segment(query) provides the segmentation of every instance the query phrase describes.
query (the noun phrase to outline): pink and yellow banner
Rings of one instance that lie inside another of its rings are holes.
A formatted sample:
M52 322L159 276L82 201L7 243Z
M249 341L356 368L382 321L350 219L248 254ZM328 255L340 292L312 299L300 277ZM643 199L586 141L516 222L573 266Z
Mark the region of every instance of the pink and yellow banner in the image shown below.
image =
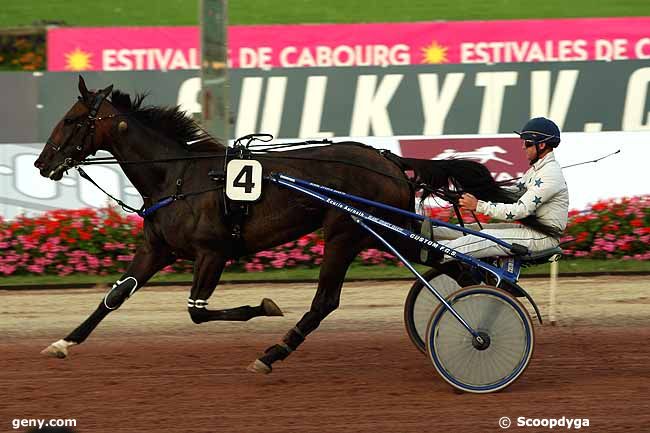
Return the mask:
M108 28L54 28L47 31L47 48L48 70L52 71L113 70L155 70L196 69L200 68L199 27L110 27Z
M429 64L533 62L650 59L650 17L631 18L604 18L537 20L346 24L247 26L231 26L228 32L230 67L244 68L380 66ZM53 71L74 70L153 70L198 69L200 65L199 31L198 27L125 27L121 28L56 28L48 31L48 69Z

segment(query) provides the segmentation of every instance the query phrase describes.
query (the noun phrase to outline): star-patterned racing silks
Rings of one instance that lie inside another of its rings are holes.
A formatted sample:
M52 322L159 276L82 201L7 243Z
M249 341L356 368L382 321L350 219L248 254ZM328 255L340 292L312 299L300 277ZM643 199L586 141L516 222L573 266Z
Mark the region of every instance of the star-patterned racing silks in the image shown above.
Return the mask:
M513 204L485 202L479 199L477 206L477 212L505 221L519 220L534 214L540 222L550 227L559 234L563 232L567 224L569 199L567 186L560 167L555 159L554 152L551 152L535 163L529 168L520 181L507 189L519 199Z

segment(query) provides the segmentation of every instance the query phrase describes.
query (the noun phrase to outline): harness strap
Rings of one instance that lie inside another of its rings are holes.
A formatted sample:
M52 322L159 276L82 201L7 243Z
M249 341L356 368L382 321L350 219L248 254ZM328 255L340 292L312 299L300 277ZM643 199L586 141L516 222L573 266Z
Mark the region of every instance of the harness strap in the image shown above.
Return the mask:
M159 209L166 206L170 204L175 200L174 196L171 196L166 198L159 201L148 208L143 208L138 214L143 218L144 218L152 214Z
M222 195L223 211L224 222L229 226L231 234L232 248L231 254L233 259L237 260L245 253L242 240L243 228L242 228L245 218L249 213L250 207L249 203L229 199L224 188ZM227 166L231 159L235 158L240 159L251 159L252 153L245 145L236 143L234 147L227 149L227 153L224 158L223 173L225 179ZM247 139L252 139L249 135L237 141ZM212 172L212 174L219 178L220 173Z
M81 177L89 181L106 195L120 205L122 209L128 212L135 213L143 218L149 216L161 208L165 207L177 200L184 199L190 196L202 194L207 192L216 191L225 187L222 185L215 187L188 193L179 193L182 185L178 185L177 194L164 198L148 207L143 206L139 209L136 209L128 205L110 194L101 187L80 167L76 167Z
M140 209L136 209L128 205L121 200L116 198L110 194L97 184L81 167L76 167L81 177L87 180L99 189L105 194L116 202L125 210L136 213L141 216L145 210L144 206Z

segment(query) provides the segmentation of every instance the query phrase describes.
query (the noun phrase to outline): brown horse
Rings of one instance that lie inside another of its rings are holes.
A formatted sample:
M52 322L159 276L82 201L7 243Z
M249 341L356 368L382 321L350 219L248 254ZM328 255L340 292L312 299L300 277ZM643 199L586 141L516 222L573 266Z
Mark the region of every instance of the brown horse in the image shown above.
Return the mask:
M118 91L112 92L112 86L96 92L89 91L80 76L79 85L80 97L54 129L35 165L43 176L58 181L65 172L99 150L108 151L118 160L126 175L142 196L147 206L173 194L212 190L199 194L187 194L145 218L144 241L138 248L127 270L104 297L94 312L65 338L51 345L42 352L59 357L67 356L69 347L83 342L100 322L140 288L157 272L179 259L194 260L194 275L188 302L189 317L196 323L219 320L243 321L259 316L274 316L283 314L274 302L265 298L260 305L217 310L206 308L226 263L230 258L264 250L322 228L325 246L317 290L310 309L284 337L281 343L271 347L248 368L268 374L274 361L285 359L324 318L339 306L340 294L347 268L360 251L380 245L343 211L326 207L309 197L266 182L262 198L251 206L249 214L243 222L241 239L234 239L223 213L222 191L215 189L215 181L208 176L209 170L222 167L226 146L206 136L195 123L176 108L142 107L142 96L132 98ZM407 210L414 209L414 187L403 171L410 168L433 189L446 188L451 177L465 189L486 200L505 200L504 191L496 185L485 166L467 161L424 161L385 156L377 150L359 143L348 142L324 146L261 155L264 173L278 172L319 183L343 191ZM419 262L419 247L388 233L382 232L408 259ZM398 225L417 230L405 217L367 206L354 205ZM200 139L200 144L187 144Z

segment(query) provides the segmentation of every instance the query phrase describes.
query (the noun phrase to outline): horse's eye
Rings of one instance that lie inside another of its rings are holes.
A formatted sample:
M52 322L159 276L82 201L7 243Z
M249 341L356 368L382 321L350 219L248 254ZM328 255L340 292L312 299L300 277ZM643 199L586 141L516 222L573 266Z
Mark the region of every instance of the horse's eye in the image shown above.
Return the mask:
M64 118L64 124L66 125L70 125L74 123L74 119L66 118Z

